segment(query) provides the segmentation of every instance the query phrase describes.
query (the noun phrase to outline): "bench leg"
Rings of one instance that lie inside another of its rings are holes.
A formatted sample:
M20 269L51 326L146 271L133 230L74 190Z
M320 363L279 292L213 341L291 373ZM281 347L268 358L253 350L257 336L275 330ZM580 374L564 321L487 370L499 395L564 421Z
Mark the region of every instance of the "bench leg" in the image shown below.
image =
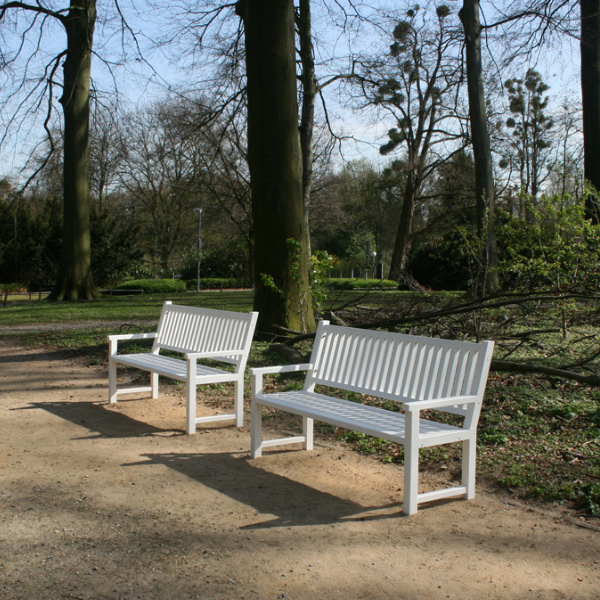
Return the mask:
M158 397L158 391L159 377L157 373L151 373L151 381L152 395L152 399L157 399Z
M472 499L475 495L475 485L476 463L476 440L473 438L463 441L462 480L462 484L466 489L466 499Z
M109 383L109 403L117 403L117 367L116 363L109 359L109 377L108 375Z
M197 390L196 385L193 385L188 382L187 389L186 423L186 433L191 435L196 433L196 412L197 394Z
M244 423L244 384L243 379L240 381L234 381L234 401L235 423L235 427L243 427Z
M418 411L412 412L406 412L406 432L405 430L406 439L404 457L404 489L403 512L408 515L416 513L418 508L418 489L419 479L418 475L419 465L419 449L418 442L419 420L419 415Z
M251 409L251 458L257 458L262 456L262 405L254 402L253 401Z
M191 435L196 433L196 420L197 398L196 367L196 360L188 360L187 369L187 391L186 414L186 433Z
M313 443L314 437L313 432L314 428L313 426L314 420L310 418L303 417L303 435L305 438L304 445L304 449L308 451L313 449Z

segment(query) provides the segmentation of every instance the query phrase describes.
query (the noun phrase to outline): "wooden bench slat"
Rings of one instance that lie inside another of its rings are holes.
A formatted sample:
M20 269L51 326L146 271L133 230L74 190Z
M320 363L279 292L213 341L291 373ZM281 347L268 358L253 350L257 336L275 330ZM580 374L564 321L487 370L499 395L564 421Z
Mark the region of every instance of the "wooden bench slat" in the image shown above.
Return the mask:
M405 429L405 415L399 412L395 412L367 405L350 402L321 394L301 391L271 393L257 397L262 404L300 415L305 415L316 420L324 422L347 429L354 430L402 444L404 443ZM423 438L423 447L427 446L428 438L432 438L441 434L455 434L458 442L462 439L464 432L462 428L425 419L420 419L419 435Z
M183 381L187 380L187 367L186 362L179 359L161 355L148 353L118 355L117 363L138 368L145 371L152 372L156 372L164 376ZM196 366L196 377L215 376L220 376L231 377L231 372L197 363Z

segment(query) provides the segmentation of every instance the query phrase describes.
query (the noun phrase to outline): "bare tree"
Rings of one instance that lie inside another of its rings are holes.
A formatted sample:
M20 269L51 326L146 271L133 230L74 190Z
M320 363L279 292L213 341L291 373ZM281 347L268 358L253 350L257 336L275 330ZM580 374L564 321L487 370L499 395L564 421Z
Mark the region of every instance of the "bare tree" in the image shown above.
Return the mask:
M224 214L244 240L248 253L248 273L253 274L254 240L252 217L252 206L250 186L250 176L247 159L246 122L238 115L231 118L221 119L198 132L204 139L203 151L200 157L203 167L202 196ZM228 234L231 239L231 226Z
M188 128L186 107L179 104L167 101L153 105L143 112L136 111L123 120L121 145L122 161L120 184L124 192L132 212L142 226L144 251L151 268L156 275L169 276L179 269L189 242L195 230L192 215L192 209L201 205L201 194L203 174L203 139Z
M57 20L66 32L67 45L47 66L47 92L51 96L54 87L56 73L63 59L63 91L60 101L63 107L64 123L64 210L63 251L57 283L51 295L52 300L94 299L97 293L92 279L89 218L89 110L92 46L96 17L96 0L73 0L67 8L60 10L51 10L40 3L31 5L20 2L10 2L0 5L0 21L12 10L31 13L31 28L41 19L42 24L48 19Z
M19 119L25 112L25 120L42 112L51 154L55 147L52 132L55 92L57 88L63 90L60 99L63 115L63 244L60 268L55 286L50 296L51 300L67 300L92 299L98 296L92 277L90 239L90 188L89 181L90 101L91 67L97 16L95 0L73 0L62 7L57 7L58 2L39 0L34 3L13 1L0 3L0 33L6 36L9 31L16 32L17 42L14 51L3 50L3 62L0 66L4 73L12 72L14 88L8 92L9 105L16 107L5 128L4 136L9 130L25 126ZM119 3L115 0L115 8L123 31L128 31ZM66 37L66 43L57 43L57 27ZM40 72L33 74L34 64L42 64ZM46 46L57 49L52 55L47 55ZM58 74L62 66L62 83ZM44 162L37 168L44 169Z
M115 110L96 103L91 114L90 149L90 192L92 205L100 212L106 207L107 200L116 189L120 169L123 159L123 148L120 142L120 132L119 113Z
M481 277L483 290L492 293L498 290L500 285L498 273L498 256L495 231L495 193L492 158L486 111L485 93L483 83L483 71L481 51L481 30L479 0L464 0L460 15L464 30L466 53L467 85L468 90L471 133L475 164L476 182L477 223L479 236L485 237L485 267Z
M461 149L464 138L460 123L460 115L456 101L458 87L461 81L460 56L457 47L456 29L448 24L450 12L444 5L437 8L435 23L430 26L427 13L421 14L418 9L408 9L406 18L396 23L389 57L373 62L364 62L365 73L361 78L362 87L369 102L383 108L393 116L397 125L388 131L389 141L379 149L383 155L401 150L406 175L403 182L402 207L391 263L389 277L400 282L406 279L406 263L413 236L413 224L415 209L423 183L433 174L440 164Z

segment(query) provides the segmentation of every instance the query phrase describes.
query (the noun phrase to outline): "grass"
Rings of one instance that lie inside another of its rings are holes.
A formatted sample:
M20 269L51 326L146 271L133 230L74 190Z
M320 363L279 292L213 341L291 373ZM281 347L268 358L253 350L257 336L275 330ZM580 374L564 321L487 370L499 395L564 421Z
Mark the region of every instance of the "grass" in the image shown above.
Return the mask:
M479 429L478 476L521 496L570 505L588 515L600 515L600 390L562 380L520 375L492 373L488 383ZM87 356L91 364L101 364L106 361L106 334L155 330L153 322L136 324L135 320L157 320L166 297L162 295L104 297L96 302L50 304L44 301L8 302L7 306L0 307L0 330L4 339L11 339L20 344L66 348ZM501 357L515 347L509 359L556 364L575 361L577 340L581 339L582 352L591 352L600 329L592 320L576 317L566 339L558 334L544 334L525 344L509 336L520 330L518 324L509 331L492 331L493 321L506 322L505 315L491 315L487 333L497 340L496 357ZM317 433L343 440L360 452L378 457L385 462L403 462L403 449L391 443L317 423ZM247 312L252 308L252 291L187 293L167 296L176 303ZM414 299L408 292L384 291L371 293L367 296L358 291L346 291L329 298L335 304L359 305L376 308ZM437 468L445 464L453 474L459 471L460 448L454 445L421 450L421 462ZM270 351L268 342L254 342L249 361L249 367L282 364L281 356ZM5 333L1 328L18 325L66 324L89 323L75 329L45 329L41 331ZM294 375L272 379L270 385L299 387L303 378ZM547 328L541 317L528 313L527 328ZM430 327L413 332L438 336L442 330ZM352 401L379 403L374 399L352 394ZM286 417L266 412L266 416L277 423ZM460 326L461 332L469 327L469 323ZM388 401L385 408L393 408Z
M104 297L95 302L57 303L35 300L23 302L9 301L7 305L0 308L0 333L4 339L11 339L18 343L31 346L52 346L71 350L89 356L91 363L98 363L106 357L107 347L106 335L113 334L155 330L158 319L164 302L168 299L176 303L231 311L246 312L251 311L253 298L252 291L230 292L212 292L123 296ZM32 329L8 332L2 330L11 326L25 326ZM43 330L36 330L36 326L57 325ZM143 347L145 343L135 342L131 347ZM75 328L67 328L74 324L81 325ZM139 319L149 323L136 323Z
M171 300L175 303L225 310L244 312L251 311L253 295L250 291L218 292L207 291L199 294L187 292L178 294L163 294L104 297L94 302L58 303L51 303L44 301L18 302L9 300L8 304L0 309L0 326L11 325L32 325L42 323L54 323L84 321L125 321L132 319L158 319L165 299Z

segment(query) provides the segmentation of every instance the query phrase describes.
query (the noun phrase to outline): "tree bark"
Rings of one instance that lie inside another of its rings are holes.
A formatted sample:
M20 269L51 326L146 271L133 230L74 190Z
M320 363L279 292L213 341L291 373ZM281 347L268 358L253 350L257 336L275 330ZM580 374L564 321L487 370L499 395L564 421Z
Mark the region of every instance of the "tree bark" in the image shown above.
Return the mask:
M274 324L301 331L313 330L315 325L308 279L308 259L302 193L302 168L298 121L294 18L293 0L241 0L236 5L236 12L243 19L245 34L248 106L248 145L255 244L254 248L255 268L255 294L254 309L259 311L258 329L269 332Z
M397 230L388 279L402 283L406 272L406 264L408 253L410 246L412 226L413 221L417 187L414 180L414 174L410 171L407 175L407 181L400 218Z
M459 14L465 32L468 94L470 118L476 177L477 228L480 236L485 236L485 278L484 289L489 295L499 289L498 260L495 231L495 195L490 142L486 113L481 54L481 26L479 16L479 0L465 0Z
M580 44L581 58L581 73L584 149L584 177L593 186L595 194L588 195L586 199L586 214L596 224L600 222L600 212L597 193L600 189L600 0L580 0L581 14L581 40Z
M314 155L313 150L313 139L315 102L317 90L311 27L310 0L299 0L298 24L300 48L300 58L302 66L302 97L300 131L300 139L302 158L302 191L306 238L305 243L308 255L311 254L309 209L310 203Z
M96 0L71 0L69 11L64 21L67 37L67 51L64 66L64 86L61 101L64 117L64 194L63 217L63 243L60 267L56 284L50 296L50 300L63 300L70 301L97 298L97 291L92 279L91 262L89 188L89 110L92 46L96 15Z
M310 0L300 0L298 23L300 47L300 58L302 65L302 106L300 132L302 155L302 186L304 210L308 219L308 214L311 190L313 163L314 156L313 151L313 138L315 103L317 90L312 40L311 25Z

